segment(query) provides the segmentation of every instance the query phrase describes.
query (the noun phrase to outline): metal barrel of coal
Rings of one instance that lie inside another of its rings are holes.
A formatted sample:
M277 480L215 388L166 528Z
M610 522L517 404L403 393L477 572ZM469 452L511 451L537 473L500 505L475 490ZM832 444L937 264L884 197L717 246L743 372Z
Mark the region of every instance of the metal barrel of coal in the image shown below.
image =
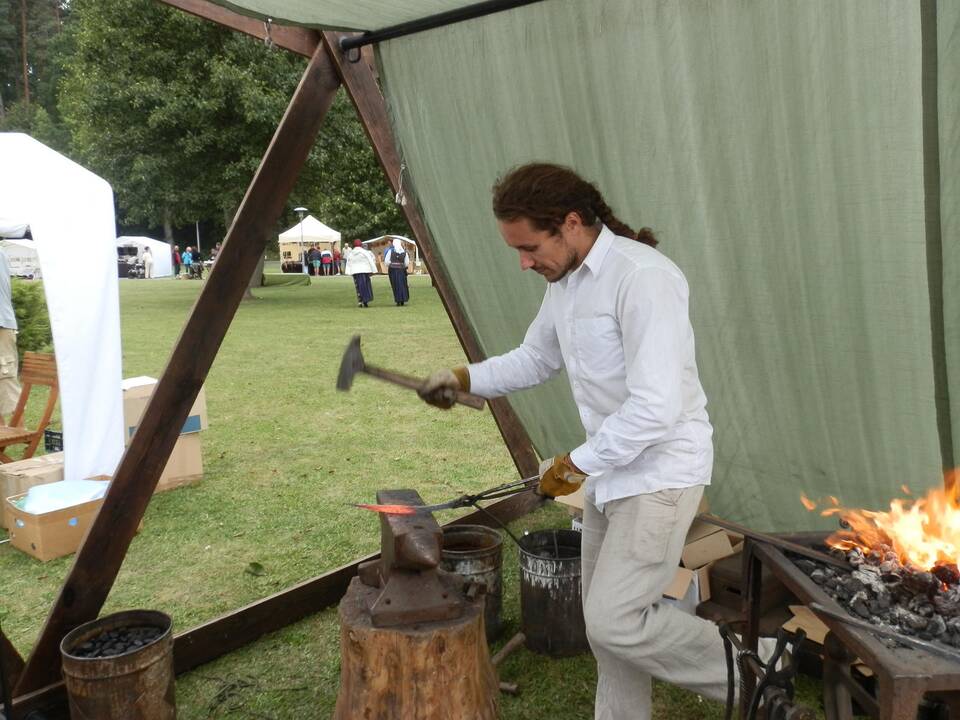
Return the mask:
M123 718L127 720L173 720L176 716L172 621L169 616L158 611L132 610L113 614L79 626L65 636L61 643L62 665L72 718Z
M556 657L575 655L588 650L581 596L581 534L572 530L541 530L524 535L520 541L521 595L522 629L526 637L526 646L532 651Z
M441 565L443 569L463 576L466 581L472 581L482 586L484 590L484 618L487 640L493 640L501 633L502 581L502 539L498 531L484 526L464 524L444 527Z

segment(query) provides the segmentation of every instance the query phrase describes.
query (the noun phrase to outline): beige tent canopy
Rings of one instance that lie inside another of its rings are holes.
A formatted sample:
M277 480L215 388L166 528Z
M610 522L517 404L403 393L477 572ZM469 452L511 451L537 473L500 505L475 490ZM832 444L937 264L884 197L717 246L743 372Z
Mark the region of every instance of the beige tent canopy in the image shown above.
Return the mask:
M278 236L282 272L302 272L304 268L301 255L315 245L322 250L328 250L332 252L340 246L341 238L341 233L327 226L312 216L307 216L301 222L285 231Z
M392 246L394 239L400 240L403 244L408 255L411 255L410 272L417 273L423 272L419 254L419 249L414 241L403 236L395 235L386 235L361 242L363 246L374 254L379 273L387 274L387 267L384 261L384 255L387 248Z

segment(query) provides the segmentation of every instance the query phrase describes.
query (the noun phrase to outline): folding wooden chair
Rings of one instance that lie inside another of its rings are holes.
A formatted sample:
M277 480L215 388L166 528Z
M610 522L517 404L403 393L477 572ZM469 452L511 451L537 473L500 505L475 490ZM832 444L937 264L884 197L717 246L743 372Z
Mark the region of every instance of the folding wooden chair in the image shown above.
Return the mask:
M8 425L0 425L0 462L5 463L13 462L13 458L9 457L5 451L9 445L27 444L23 455L24 459L32 457L36 450L50 421L59 393L59 389L56 362L54 354L25 352L20 370L21 393ZM23 426L23 415L32 389L35 385L48 386L50 390L42 418L36 428L31 430Z

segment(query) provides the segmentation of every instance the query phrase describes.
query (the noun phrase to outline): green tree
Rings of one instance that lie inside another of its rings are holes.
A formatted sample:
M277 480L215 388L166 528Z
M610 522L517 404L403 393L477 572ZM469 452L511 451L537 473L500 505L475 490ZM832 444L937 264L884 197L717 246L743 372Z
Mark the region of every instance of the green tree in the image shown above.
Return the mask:
M65 17L69 14L69 4L59 0L0 0L0 120L9 107L18 102L40 102L50 112L52 105L49 89L47 67L52 43L59 34Z
M58 61L64 35L61 31L63 24L69 17L69 7L56 0L0 0L0 132L24 132L62 152L69 150L69 134L60 122L56 105L55 88L59 74Z
M303 72L305 59L148 0L73 0L68 28L70 54L63 62L59 109L72 137L74 153L79 160L113 183L123 223L165 227L168 241L173 226L203 220L226 226L233 216ZM314 148L293 197L299 205L305 202L331 226L342 222L358 230L395 224L383 218L393 209L391 196L351 107L340 97Z
M221 216L236 207L257 158L263 152L299 75L300 60L285 53L270 53L262 46L214 24L148 0L80 0L71 4L74 54L65 61L60 91L60 109L73 138L73 147L80 160L113 183L124 222L168 226Z
M291 197L302 199L314 215L341 232L345 240L357 237L364 239L386 234L411 234L401 213L353 107L342 89L327 115L314 152L318 161L309 165ZM297 219L290 211L291 221Z

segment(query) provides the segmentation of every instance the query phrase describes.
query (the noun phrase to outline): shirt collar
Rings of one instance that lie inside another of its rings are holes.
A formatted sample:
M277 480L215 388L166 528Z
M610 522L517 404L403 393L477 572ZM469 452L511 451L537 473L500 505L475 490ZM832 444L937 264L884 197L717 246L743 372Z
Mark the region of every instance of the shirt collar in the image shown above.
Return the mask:
M613 242L615 235L606 225L603 225L600 233L581 265L588 267L595 276L599 272L603 262Z

